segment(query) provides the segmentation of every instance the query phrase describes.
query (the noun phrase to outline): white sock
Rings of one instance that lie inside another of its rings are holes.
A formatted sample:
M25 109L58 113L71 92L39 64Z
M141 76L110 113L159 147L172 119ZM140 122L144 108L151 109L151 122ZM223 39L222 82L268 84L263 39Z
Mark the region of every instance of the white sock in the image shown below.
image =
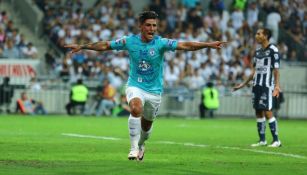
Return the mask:
M140 133L141 127L140 118L134 117L130 114L129 118L128 119L128 126L130 138L131 150L138 150L138 142L140 138Z
M274 116L269 119L269 123L275 122L276 120L276 118Z
M151 134L153 126L146 132L141 129L140 139L139 140L138 145L141 146L143 145L146 140L148 140Z

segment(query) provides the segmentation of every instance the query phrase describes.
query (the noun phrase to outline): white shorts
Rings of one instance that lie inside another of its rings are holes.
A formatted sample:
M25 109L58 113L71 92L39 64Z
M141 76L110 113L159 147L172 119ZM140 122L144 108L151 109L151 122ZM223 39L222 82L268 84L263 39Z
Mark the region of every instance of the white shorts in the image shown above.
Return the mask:
M153 121L156 117L161 103L161 95L160 95L149 93L139 88L135 87L127 87L126 92L126 97L129 104L133 98L137 98L141 99L143 106L144 114L144 118L149 121Z

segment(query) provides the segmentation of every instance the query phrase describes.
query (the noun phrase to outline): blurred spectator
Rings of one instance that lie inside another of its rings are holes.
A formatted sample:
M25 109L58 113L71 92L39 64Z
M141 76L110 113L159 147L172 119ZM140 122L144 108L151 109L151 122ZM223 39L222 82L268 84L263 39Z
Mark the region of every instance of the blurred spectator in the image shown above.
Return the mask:
M211 0L209 4L209 9L210 11L217 12L221 15L224 9L225 9L223 0Z
M42 103L42 102L37 101L32 99L29 99L25 91L21 93L21 98L17 100L16 111L16 113L21 112L23 114L28 114L32 115L39 114L47 114L47 113Z
M307 14L304 10L305 4L302 0L281 1L261 1L233 0L230 10L225 6L230 4L222 0L210 0L208 9L202 7L203 2L198 0L151 0L149 6L143 8L154 10L159 14L160 21L159 34L166 37L170 36L175 39L189 41L197 40L201 41L224 40L229 42L222 51L213 52L204 50L196 53L194 57L190 52L184 53L179 51L165 54L165 72L170 66L170 60L174 60L175 66L179 68L179 79L175 86L184 85L189 88L188 78L192 77L184 69L188 64L192 64L192 72L199 68L199 74L206 82L221 76L220 86L228 86L249 71L247 64L250 60L250 55L257 46L253 38L256 29L262 26L271 25L271 28L278 27L278 31L274 37L280 47L284 50L282 58L289 61L306 60L305 52L307 24ZM99 0L91 7L84 6L79 2L70 0L66 3L56 3L56 1L39 1L39 5L45 9L45 30L59 48L64 51L61 45L75 41L79 43L96 42L102 40L112 40L124 35L135 33L138 25L131 3L127 0L108 1L104 0ZM63 58L63 65L56 63L53 69L55 75L62 77L67 75L72 82L80 77L92 80L102 80L107 77L115 88L119 89L126 80L129 69L129 56L124 52L106 52L102 53L89 51L85 51L73 58L73 65L71 59ZM14 35L12 31L16 28L11 21L9 25L10 36ZM120 74L113 71L116 67L122 70ZM169 76L165 74L165 83L167 84ZM20 33L20 43L24 39ZM279 14L282 20L276 18ZM224 70L220 75L218 70ZM8 34L4 32L6 39Z
M123 94L120 96L120 100L119 104L118 104L114 107L112 111L112 115L113 117L124 116L129 116L130 112L130 108L127 101L126 96L127 95Z
M27 46L22 48L22 56L25 58L37 58L38 54L37 56L38 52L37 49L31 42L27 44Z
M0 48L2 48L5 42L6 36L2 27L0 25Z
M245 9L245 5L246 7L247 0L233 0L233 7L234 9L238 9L242 11L246 10Z
M1 55L1 51L0 53L0 57L5 58L12 58L10 59L20 58L20 54L18 48L14 46L14 44L12 40L7 40L3 50Z
M7 15L6 11L2 11L0 15L0 23L7 23L9 19Z
M111 115L112 110L115 106L115 102L116 90L110 83L109 80L105 79L103 82L103 89L102 89L100 102L99 102L97 111L96 112L96 116L107 115Z
M180 70L178 66L175 65L173 60L170 60L165 69L165 72L164 76L165 84L166 87L174 87L178 85L179 83L180 74Z
M257 3L255 2L251 2L249 5L248 9L247 10L247 22L249 26L249 27L253 27L258 21L259 10L257 6Z
M33 92L38 92L42 90L42 86L39 80L38 81L36 77L32 77L29 84L28 89L32 91Z
M238 8L237 8L232 12L231 17L233 26L235 30L237 30L242 27L244 19L244 15L242 10Z
M200 116L201 119L203 119L207 116L209 116L211 118L213 118L214 114L214 110L217 110L219 107L219 94L218 90L214 87L212 82L208 82L207 85L207 87L203 89L201 97L201 102L199 106Z
M268 14L266 23L267 27L268 28L272 31L272 35L273 41L271 42L276 43L278 42L279 26L279 22L281 21L281 17L279 13L276 11L272 11L272 12Z
M2 106L3 107L4 105L6 113L10 113L10 106L12 98L14 95L14 86L9 83L10 82L10 78L8 77L4 77L3 80L2 84L0 86L0 99L1 113L3 110Z
M88 89L83 83L82 79L78 79L77 82L77 84L72 87L70 93L70 97L69 102L66 106L66 110L68 115L70 115L75 114L77 109L75 108L80 108L81 115L82 114L83 114L85 110L85 105L87 101L88 95Z
M194 8L199 2L200 4L199 0L181 0L181 3L187 8Z

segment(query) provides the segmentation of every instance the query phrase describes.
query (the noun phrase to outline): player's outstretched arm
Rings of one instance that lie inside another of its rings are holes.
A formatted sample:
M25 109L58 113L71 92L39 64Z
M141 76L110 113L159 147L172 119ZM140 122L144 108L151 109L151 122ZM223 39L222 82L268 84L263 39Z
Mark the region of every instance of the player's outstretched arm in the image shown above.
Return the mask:
M240 89L247 85L253 78L254 74L255 74L255 70L253 69L252 68L252 73L250 75L244 82L240 84L235 86L234 88L233 86L233 91L239 90Z
M72 49L71 53L75 53L83 49L99 51L102 51L111 50L110 43L109 41L99 41L101 42L90 43L82 45L74 44L64 45L64 48L67 48Z
M177 50L181 50L192 51L199 50L205 48L221 49L223 45L224 45L228 42L222 41L206 42L192 42L194 41L188 42L189 41L185 42L178 42Z

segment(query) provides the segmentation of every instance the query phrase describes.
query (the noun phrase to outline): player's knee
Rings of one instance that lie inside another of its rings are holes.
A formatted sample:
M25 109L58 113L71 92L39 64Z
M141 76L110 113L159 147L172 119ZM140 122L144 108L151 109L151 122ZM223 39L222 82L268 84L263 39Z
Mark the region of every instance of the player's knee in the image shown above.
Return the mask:
M141 116L143 111L142 106L132 105L130 106L131 110L131 114L135 117L140 117Z
M129 104L131 112L131 115L135 117L141 117L143 112L143 108L142 101L140 99L136 98L135 98L131 100Z

